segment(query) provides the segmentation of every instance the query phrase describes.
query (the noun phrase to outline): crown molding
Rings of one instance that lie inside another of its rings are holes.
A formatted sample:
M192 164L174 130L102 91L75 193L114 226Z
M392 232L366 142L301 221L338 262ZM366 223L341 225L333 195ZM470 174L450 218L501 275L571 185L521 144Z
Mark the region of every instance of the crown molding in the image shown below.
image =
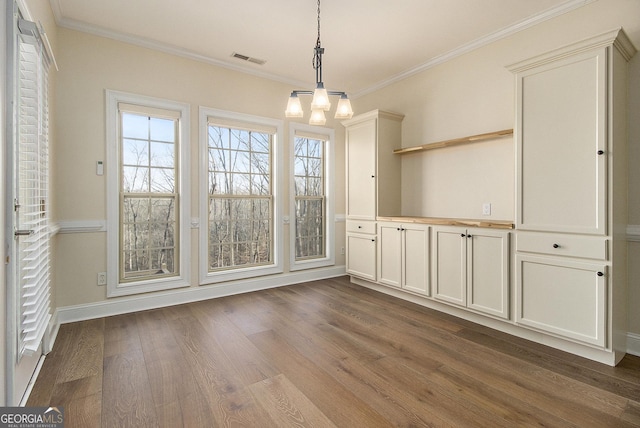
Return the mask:
M60 27L93 35L153 50L216 66L254 76L294 86L306 87L310 83L292 79L288 79L278 75L241 66L201 54L176 46L129 34L113 31L102 27L91 25L75 20L64 17L59 0L50 0L51 6L56 23Z
M533 15L521 21L460 46L450 51L435 57L428 61L422 64L391 77L376 84L366 89L354 93L352 97L354 99L368 94L436 66L445 63L458 57L497 41L515 34L526 29L584 6L598 0L571 0L535 15Z
M65 18L59 0L50 0L51 8L58 26L154 50L213 65L223 68L263 78L298 87L308 86L308 82L285 78L276 74L263 72L204 55L175 46L128 34L114 31L80 22L76 20ZM566 2L504 28L477 39L436 57L422 64L379 82L363 90L350 94L350 98L354 99L368 94L436 66L444 63L489 44L512 35L543 22L574 10L598 0L570 0Z

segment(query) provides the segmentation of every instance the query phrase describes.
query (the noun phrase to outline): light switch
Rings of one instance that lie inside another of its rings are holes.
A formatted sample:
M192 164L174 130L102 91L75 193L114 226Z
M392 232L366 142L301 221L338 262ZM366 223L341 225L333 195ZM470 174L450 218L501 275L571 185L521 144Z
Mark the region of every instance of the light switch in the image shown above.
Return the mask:
M483 203L482 208L482 215L486 216L490 216L491 214L491 203Z
M98 176L102 176L104 173L104 168L103 161L97 161L96 166L96 173Z

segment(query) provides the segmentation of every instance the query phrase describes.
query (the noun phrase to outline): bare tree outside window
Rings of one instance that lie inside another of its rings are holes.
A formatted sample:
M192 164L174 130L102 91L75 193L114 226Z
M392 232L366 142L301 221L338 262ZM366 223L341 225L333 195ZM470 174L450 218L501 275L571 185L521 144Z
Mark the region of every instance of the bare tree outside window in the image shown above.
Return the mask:
M213 125L209 124L208 132L208 271L212 272L227 269L273 264L273 205L271 161L273 136L268 133Z
M121 280L134 280L179 275L177 247L178 237L178 220L176 215L177 195L177 173L176 160L178 125L178 120L131 113L121 112L121 197L120 201L121 217L120 251L121 263Z
M325 233L326 205L325 199L324 154L325 141L297 136L294 143L294 178L295 210L295 260L302 260L325 257L326 253Z

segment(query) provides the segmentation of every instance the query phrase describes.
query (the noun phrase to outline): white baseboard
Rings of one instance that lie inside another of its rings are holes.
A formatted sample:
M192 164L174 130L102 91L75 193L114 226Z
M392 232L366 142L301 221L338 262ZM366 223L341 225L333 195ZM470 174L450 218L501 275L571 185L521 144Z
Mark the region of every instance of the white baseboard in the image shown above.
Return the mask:
M54 318L61 324L153 309L238 294L290 285L346 275L345 265L294 272L220 284L206 285L161 292L115 298L95 303L62 307L57 308Z
M640 356L640 334L631 333L627 333L627 353L636 356Z

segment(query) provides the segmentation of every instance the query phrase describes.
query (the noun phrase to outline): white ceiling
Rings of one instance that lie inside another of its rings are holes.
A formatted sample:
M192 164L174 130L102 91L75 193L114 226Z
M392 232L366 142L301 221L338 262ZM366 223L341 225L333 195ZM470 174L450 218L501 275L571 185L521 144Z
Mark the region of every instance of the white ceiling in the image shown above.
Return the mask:
M50 0L58 25L162 50L289 83L299 89L310 89L316 78L311 62L317 35L316 0ZM323 79L328 89L347 91L352 96L362 94L524 28L582 6L594 0L323 0L321 6L321 39L325 52L323 59ZM232 58L233 52L267 61L263 66Z

